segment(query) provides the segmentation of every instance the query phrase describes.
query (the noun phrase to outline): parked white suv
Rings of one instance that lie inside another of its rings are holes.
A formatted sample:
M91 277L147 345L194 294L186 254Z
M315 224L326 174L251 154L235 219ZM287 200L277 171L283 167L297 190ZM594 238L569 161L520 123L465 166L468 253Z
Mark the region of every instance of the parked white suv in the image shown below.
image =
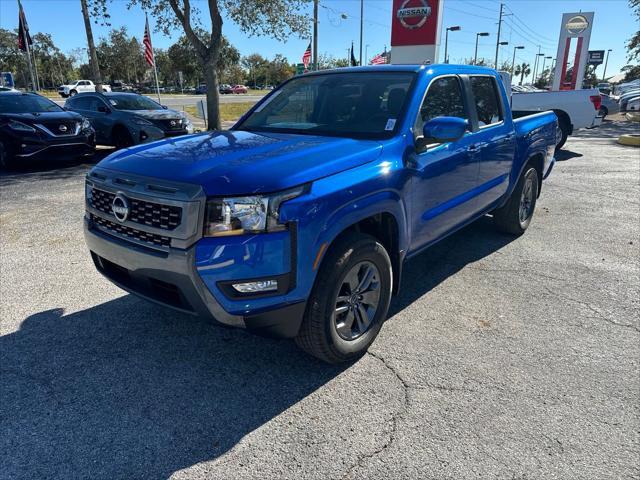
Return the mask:
M96 92L96 85L92 81L88 80L79 80L66 85L61 85L58 89L58 93L64 98L70 97L75 95L79 93L92 92ZM111 90L110 86L103 83L102 88L104 92L110 92Z

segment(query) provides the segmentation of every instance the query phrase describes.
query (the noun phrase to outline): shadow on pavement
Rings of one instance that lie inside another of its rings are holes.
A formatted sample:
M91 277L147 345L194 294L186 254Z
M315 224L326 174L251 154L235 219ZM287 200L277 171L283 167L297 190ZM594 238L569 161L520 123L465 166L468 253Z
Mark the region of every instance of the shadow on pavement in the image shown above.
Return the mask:
M93 156L72 160L43 160L22 165L6 170L0 169L0 186L8 185L20 182L53 179L51 180L76 177L81 172L87 170L114 151L113 149L99 149Z
M477 261L497 251L518 237L497 232L491 217L486 216L448 237L407 262L404 267L401 282L401 291L392 301L389 313L389 318L397 314L434 288L469 264Z
M583 157L583 154L564 149L559 150L561 151L556 150L555 157L557 161L563 161L570 160L570 159Z
M114 479L167 478L175 471L221 456L243 438L335 377L345 368L328 366L302 353L292 342L272 340L218 327L157 307L128 295L86 310L66 315L60 309L41 312L24 320L19 331L0 337L0 417L4 426L0 442L2 478L95 478Z

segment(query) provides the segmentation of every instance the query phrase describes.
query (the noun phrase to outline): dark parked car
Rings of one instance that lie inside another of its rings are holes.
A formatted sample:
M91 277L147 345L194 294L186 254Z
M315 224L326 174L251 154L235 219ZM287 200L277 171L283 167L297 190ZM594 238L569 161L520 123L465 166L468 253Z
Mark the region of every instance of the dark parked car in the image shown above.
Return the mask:
M195 94L201 95L202 94L206 94L207 90L207 86L203 84L200 84L195 90Z
M65 106L68 110L80 113L88 118L96 132L96 140L98 144L111 145L122 148L137 144L174 136L182 135L193 132L193 127L184 113L168 109L147 97L132 93L89 93L78 95L66 101Z
M24 93L16 91L0 92L0 166L5 167L35 159L70 158L93 154L95 147L95 133L89 121L80 114L66 111L50 100L34 93Z
M231 94L233 93L233 89L231 85L225 84L221 84L219 87L219 93L222 94Z

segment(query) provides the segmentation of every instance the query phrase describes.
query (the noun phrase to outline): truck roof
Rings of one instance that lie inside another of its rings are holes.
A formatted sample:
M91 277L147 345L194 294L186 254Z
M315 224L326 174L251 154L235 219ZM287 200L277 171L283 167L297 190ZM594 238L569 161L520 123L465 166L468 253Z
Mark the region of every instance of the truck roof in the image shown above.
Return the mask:
M461 74L472 73L496 74L496 70L488 67L481 66L450 64L432 64L428 65L420 64L388 64L384 65L372 65L366 66L348 67L310 72L304 75L320 75L328 73L347 73L370 72L412 72L429 71L434 74L445 73L453 74L457 73Z

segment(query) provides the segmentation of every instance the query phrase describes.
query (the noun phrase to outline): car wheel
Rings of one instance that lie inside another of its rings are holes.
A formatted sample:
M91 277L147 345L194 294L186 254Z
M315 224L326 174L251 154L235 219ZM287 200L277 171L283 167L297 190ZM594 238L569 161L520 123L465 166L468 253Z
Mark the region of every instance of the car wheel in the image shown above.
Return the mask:
M72 97L78 94L79 93L75 90L71 90L69 93L69 96Z
M129 132L123 127L119 127L114 130L113 135L113 143L116 148L120 149L129 147L133 145L133 140Z
M608 114L608 110L606 106L605 108L604 106L600 108L599 112L599 116L601 116L603 120L605 119Z
M565 119L559 119L558 124L558 135L559 139L560 139L556 145L556 151L560 150L566 142L569 134L569 126Z
M364 354L378 334L386 317L391 297L392 281L392 268L390 259L385 249L373 236L355 233L348 233L339 238L329 251L322 264L308 302L304 318L299 333L295 340L298 346L308 353L328 363L338 363L354 359Z
M498 228L503 232L518 235L523 234L530 225L534 212L539 190L539 175L535 168L530 165L527 165L508 201L504 206L494 211L494 220Z
M0 142L0 168L7 169L11 167L12 165L12 160L9 155L9 152L7 152L2 142Z

